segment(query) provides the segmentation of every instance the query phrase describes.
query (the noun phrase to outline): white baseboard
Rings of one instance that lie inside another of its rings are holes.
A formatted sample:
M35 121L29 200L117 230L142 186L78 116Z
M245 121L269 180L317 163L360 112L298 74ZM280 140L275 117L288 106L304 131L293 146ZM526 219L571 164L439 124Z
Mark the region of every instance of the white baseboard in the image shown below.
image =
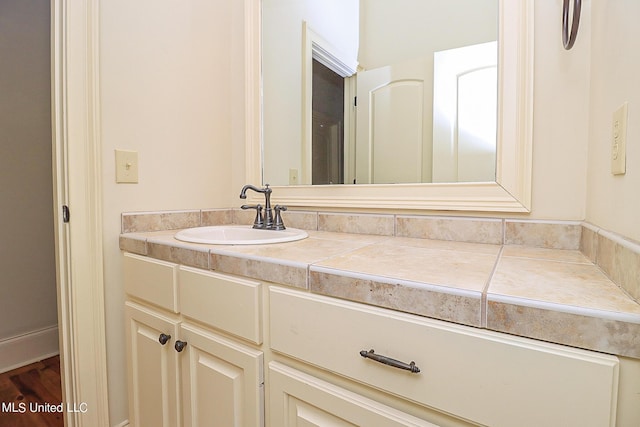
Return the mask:
M50 327L35 331L11 338L0 340L0 374L44 359L59 354L59 334L57 325Z

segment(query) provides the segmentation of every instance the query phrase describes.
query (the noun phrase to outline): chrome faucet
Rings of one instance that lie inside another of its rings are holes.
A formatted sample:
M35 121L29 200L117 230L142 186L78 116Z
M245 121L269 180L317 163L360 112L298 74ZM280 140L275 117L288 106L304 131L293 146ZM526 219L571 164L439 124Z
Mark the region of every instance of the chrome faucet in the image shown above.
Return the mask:
M270 198L272 190L267 183L263 189L249 184L243 187L239 197L242 199L246 199L246 190L252 190L265 195L264 217L262 214L263 207L259 204L254 206L250 205L242 205L241 208L245 210L248 209L256 209L256 217L252 228L272 230L284 230L285 228L280 212L288 209L284 206L276 205L275 210L276 210L275 221L271 204Z

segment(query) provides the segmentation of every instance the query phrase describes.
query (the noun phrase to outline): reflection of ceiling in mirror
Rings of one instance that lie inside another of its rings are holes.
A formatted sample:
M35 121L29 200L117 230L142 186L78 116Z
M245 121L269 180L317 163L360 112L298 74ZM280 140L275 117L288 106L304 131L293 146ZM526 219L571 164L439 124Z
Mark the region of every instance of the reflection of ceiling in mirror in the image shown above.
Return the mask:
M431 57L434 52L496 40L498 35L498 0L369 0L361 2L360 10L360 41L358 57L361 67L371 69L421 57Z
M359 43L357 59L361 68L376 68L386 63L400 61L419 54L428 60L428 82L423 104L423 164L420 181L431 182L431 154L433 95L430 82L433 78L433 56L435 51L497 39L497 0L400 0L392 2L385 0L368 0L364 2L339 0L318 2L313 0L281 1L263 0L263 102L264 134L263 162L264 180L274 185L288 185L291 177L303 169L301 144L303 116L300 109L303 87L300 70L302 30L302 21L307 21L309 26L329 43L333 42L341 53L354 51L353 45ZM354 22L361 27L359 33L335 37L330 34L331 27L354 29ZM346 138L345 146L357 143ZM321 11L317 7L320 2L323 6ZM441 16L453 17L447 20Z

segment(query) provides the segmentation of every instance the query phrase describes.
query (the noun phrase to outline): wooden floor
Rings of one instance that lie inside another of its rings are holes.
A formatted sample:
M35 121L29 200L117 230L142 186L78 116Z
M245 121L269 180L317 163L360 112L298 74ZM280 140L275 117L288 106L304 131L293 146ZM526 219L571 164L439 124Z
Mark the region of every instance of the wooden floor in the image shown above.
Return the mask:
M59 357L55 356L51 358L4 373L0 375L0 427L63 427L63 414L54 411L52 407L60 405L62 400Z

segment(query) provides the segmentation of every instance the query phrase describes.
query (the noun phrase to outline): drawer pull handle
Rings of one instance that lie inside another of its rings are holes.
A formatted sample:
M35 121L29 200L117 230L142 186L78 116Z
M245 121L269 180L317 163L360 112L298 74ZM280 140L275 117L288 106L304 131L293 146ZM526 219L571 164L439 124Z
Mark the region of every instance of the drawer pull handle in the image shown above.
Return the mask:
M375 354L374 350L372 349L368 351L364 350L360 351L360 355L365 358L368 358L383 364L387 365L401 369L410 371L412 373L419 373L420 369L416 366L414 361L412 361L408 364L405 363L392 358L387 357L382 355Z
M169 340L171 337L172 336L162 333L161 333L158 340L161 345L165 345Z
M177 352L182 352L186 346L187 344L188 343L183 341L177 340L174 347Z

